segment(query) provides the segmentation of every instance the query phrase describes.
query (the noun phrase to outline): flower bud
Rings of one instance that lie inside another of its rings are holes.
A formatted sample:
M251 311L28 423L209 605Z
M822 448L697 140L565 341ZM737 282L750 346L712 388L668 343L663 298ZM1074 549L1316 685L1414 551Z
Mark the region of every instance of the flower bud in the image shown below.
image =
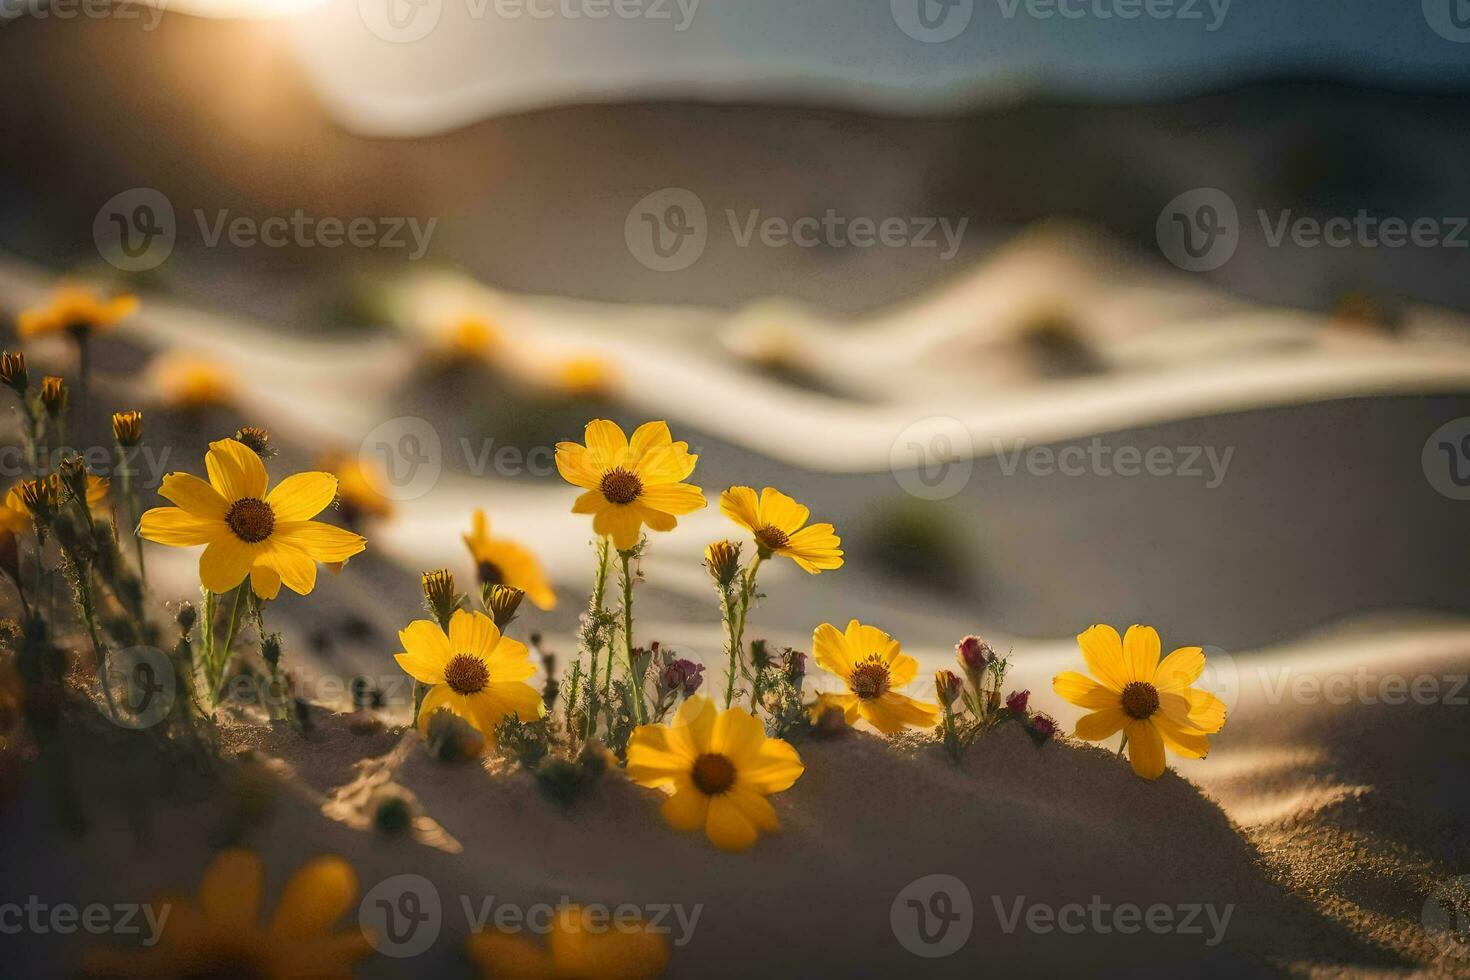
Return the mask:
M18 393L24 393L28 385L28 377L25 358L23 352L14 352L5 351L0 353L0 381Z
M41 526L49 526L57 508L57 485L50 479L33 479L24 481L18 487L21 499L30 514Z
M957 656L960 664L967 672L978 672L986 667L995 656L993 649L978 637L972 635L966 637L956 645Z
M40 397L41 403L47 413L53 417L58 417L64 412L67 402L67 389L63 379L56 376L44 376L42 383Z
M665 691L681 691L685 697L693 695L702 685L704 666L685 659L676 659L664 667L660 674L660 684Z
M712 578L723 589L729 587L739 572L741 544L723 539L708 545L705 554L705 564Z
M233 438L246 446L263 459L267 459L276 455L277 451L271 443L269 431L261 427L248 426L237 429Z
M1054 737L1058 731L1057 721L1048 715L1039 713L1031 717L1029 729L1034 738L1040 743Z
M84 464L80 456L71 455L62 460L58 467L58 474L61 486L61 498L68 500L75 499L83 502L85 507L87 493L88 475Z
M1029 690L1022 690L1017 692L1012 692L1006 699L1006 708L1014 714L1025 715L1027 711L1029 700Z
M514 618L526 593L518 588L497 584L483 584L481 588L482 603L499 629L503 632Z
M186 636L193 630L198 618L197 608L191 603L186 601L181 604L175 617L176 622L182 632Z
M935 672L935 680L936 696L942 705L950 706L958 699L963 690L963 680L951 671L942 669Z
M136 446L140 442L142 434L142 414L139 410L113 413L111 421L114 438L118 445L125 448Z
M437 618L441 626L447 629L448 622L459 605L459 596L456 590L454 576L446 568L422 573L422 586L425 599L430 610Z

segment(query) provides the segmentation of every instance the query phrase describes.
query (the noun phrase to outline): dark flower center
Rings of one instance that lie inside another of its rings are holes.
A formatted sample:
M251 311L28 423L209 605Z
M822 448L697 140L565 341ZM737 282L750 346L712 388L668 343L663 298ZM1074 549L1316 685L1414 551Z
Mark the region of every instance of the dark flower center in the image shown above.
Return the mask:
M862 700L872 700L880 697L890 689L890 675L889 666L875 652L856 665L849 679L850 689Z
M248 497L236 500L227 512L226 522L238 538L248 543L257 543L269 537L275 527L275 517L272 508L263 500Z
M601 479L600 491L611 504L630 504L643 492L643 484L637 475L620 467L607 471Z
M454 692L463 695L471 695L482 691L488 682L488 672L484 662L477 657L465 654L457 654L449 660L445 667L445 681Z
M712 796L724 793L734 785L736 774L733 764L723 755L707 753L697 757L692 768L692 780L701 793Z
M1158 692L1152 684L1141 682L1130 682L1123 690L1121 697L1122 707L1126 714L1137 720L1147 719L1159 709L1160 701Z
M477 569L479 581L482 585L501 585L505 584L504 576L497 565L489 561L480 561L477 565Z
M756 531L755 536L759 544L767 550L774 551L787 546L790 538L782 529L768 525Z

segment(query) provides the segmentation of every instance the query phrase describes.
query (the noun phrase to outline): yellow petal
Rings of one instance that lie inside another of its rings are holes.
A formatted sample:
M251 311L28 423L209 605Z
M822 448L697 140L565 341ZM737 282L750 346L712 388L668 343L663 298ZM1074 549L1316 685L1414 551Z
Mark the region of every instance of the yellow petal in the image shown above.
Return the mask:
M691 760L699 754L711 751L715 724L719 713L711 699L703 695L696 695L686 699L677 712L671 727L673 736L683 739L685 752Z
M283 521L278 519L271 536L271 542L290 547L319 562L342 562L360 553L365 549L365 538L340 527L313 520L301 520Z
M1158 712L1149 719L1158 730L1168 748L1183 756L1200 759L1204 758L1208 755L1209 744L1207 735L1199 731L1179 725L1163 712Z
M451 616L448 634L449 645L454 654L469 654L485 660L488 669L492 651L501 640L501 635L493 620L481 612L458 609Z
M596 514L607 507L616 506L608 502L604 494L599 490L588 490L577 497L572 506L572 514Z
M1084 708L1101 709L1121 706L1121 691L1113 690L1080 673L1070 671L1057 675L1053 680L1053 689L1056 694L1071 703Z
M833 531L832 524L820 523L808 526L791 535L787 546L779 549L781 553L791 557L799 567L812 574L839 568L844 564L843 553L840 549L841 540Z
M522 722L531 722L545 715L546 711L541 693L529 685L521 682L492 682L482 691L467 697L471 708L483 722L482 731L493 732L494 728L507 716L514 715Z
M1166 714L1177 724L1211 734L1217 732L1223 727L1226 717L1226 707L1220 699L1209 692L1196 688L1188 688L1178 691L1160 691L1160 711Z
M1154 686L1161 691L1176 691L1187 687L1200 677L1206 663L1203 650L1197 646L1179 648L1171 653L1160 663L1153 680Z
M768 833L777 832L780 828L779 820L771 803L759 791L738 781L723 797L733 803L757 830Z
M592 465L601 470L609 468L625 461L629 447L628 440L620 427L610 420L598 419L588 423L585 428L584 439Z
M1131 718L1119 707L1110 707L1098 710L1084 716L1078 720L1075 732L1075 737L1088 741L1099 741L1110 737L1125 727Z
M767 738L755 759L746 763L739 771L738 777L742 783L747 783L762 793L775 793L789 788L804 773L804 766L796 750L784 740Z
M848 652L844 636L833 625L824 623L815 630L813 636L813 652L818 666L840 677L846 682L854 669L854 665Z
M278 573L286 587L301 595L307 595L313 590L316 583L317 573L316 564L310 556L283 542L278 541L273 537L259 559Z
M628 745L626 770L629 778L640 785L655 787L670 785L681 775L687 776L692 767L693 758L683 738L675 738L671 729L662 725L641 725L635 728Z
M587 489L594 489L599 486L601 478L601 470L593 466L586 448L580 444L569 442L557 443L555 454L555 461L560 475L570 484Z
M689 484L677 483L673 484L646 487L639 497L638 502L645 507L673 515L683 515L701 509L707 504L701 489Z
M144 512L140 520L139 533L144 539L165 545L184 547L206 544L218 537L233 537L222 521L207 521L197 517L178 507L157 507Z
M641 534L642 523L639 510L633 506L609 504L595 514L593 524L594 534L611 537L615 548L620 551L630 550L637 545Z
M776 527L789 535L793 534L805 524L810 514L809 509L775 488L767 487L762 490L760 504L760 515L765 524Z
M205 588L217 593L227 592L240 584L250 572L257 555L257 548L227 533L213 538L201 556L199 570L201 583Z
M258 559L252 567L250 575L252 592L261 599L273 600L278 596L281 585L280 575L273 568Z
M723 491L720 500L720 509L722 513L736 523L752 531L758 530L764 525L760 524L757 496L753 488L745 486L735 486Z
M220 852L206 869L202 878L198 895L200 910L212 925L238 934L255 932L257 926L262 874L261 860L255 853L244 849L235 848Z
M1161 649L1160 637L1154 628L1135 624L1129 627L1123 641L1124 653L1124 664L1128 680L1132 682L1152 683L1158 666Z
M1079 647L1092 675L1104 685L1120 693L1129 679L1123 659L1122 641L1114 628L1106 624L1099 624L1091 627L1077 637Z
M734 852L748 850L755 842L758 836L756 825L727 794L710 799L705 829L709 840L723 850Z
M895 689L903 687L913 681L917 674L919 666L918 662L915 658L898 653L889 663L890 677L890 685Z
M229 504L211 484L190 474L175 472L165 476L159 489L159 494L184 510L198 517L216 521L224 521Z
M412 622L399 632L398 636L406 654L414 661L426 661L440 671L453 654L449 639L437 623L426 619L420 619ZM425 681L429 683L439 683L441 680Z
M677 830L692 831L704 829L706 825L711 797L700 792L686 777L672 795L661 804L660 813L668 825Z
M641 456L657 448L671 445L673 441L668 425L665 421L650 421L639 426L629 441L629 445L634 453Z
M891 664L900 652L900 643L882 630L873 626L862 624L854 618L849 623L844 634L844 638L849 655L855 663L875 653L887 664Z
M738 772L742 766L756 758L766 737L763 724L750 713L740 708L731 708L720 713L715 723L711 744L711 752L724 756L733 764Z
M525 644L502 635L498 641L487 654L482 655L486 662L490 681L498 682L522 681L535 674L535 665Z
M339 857L321 856L307 863L291 877L277 905L270 930L279 938L289 940L328 934L336 922L354 906L358 891L358 879L351 865Z
M265 502L270 504L278 522L309 521L330 505L337 496L338 482L336 476L323 472L304 472L287 477L269 492Z
M228 503L244 498L265 499L268 478L263 464L256 453L237 440L226 439L210 443L210 451L206 455L206 468L211 482Z
M1152 780L1158 778L1164 772L1165 762L1163 742L1160 733L1149 720L1134 720L1129 722L1125 729L1128 739L1129 760L1135 773L1143 778Z
M484 976L490 978L516 978L520 980L550 980L558 975L549 953L539 948L536 943L524 936L495 932L476 932L467 937L468 948Z

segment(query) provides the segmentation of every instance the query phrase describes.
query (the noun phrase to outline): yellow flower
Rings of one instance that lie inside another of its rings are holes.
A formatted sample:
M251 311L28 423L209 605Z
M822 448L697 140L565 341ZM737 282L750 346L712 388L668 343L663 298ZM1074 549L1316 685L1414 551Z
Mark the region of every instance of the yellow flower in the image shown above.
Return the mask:
M19 483L7 492L0 507L0 529L20 533L31 530L33 526L31 514L23 500ZM96 517L107 517L106 499L110 486L110 480L89 473L86 478L87 482L86 498L89 511ZM63 485L58 475L53 474L45 478L54 500L60 503L64 493Z
M205 870L195 903L177 896L164 896L170 911L157 945L143 950L99 949L88 955L84 971L91 976L128 977L245 976L264 978L350 978L355 964L373 952L366 936L357 926L333 932L336 922L356 907L359 884L352 866L338 856L318 856L300 867L287 883L268 925L261 926L262 863L257 854L241 848L220 852Z
M681 482L692 474L698 457L689 453L687 442L673 442L666 422L648 422L638 428L630 441L614 422L596 419L585 426L586 445L563 441L556 446L556 466L566 481L585 490L572 507L573 513L592 514L594 534L611 537L619 552L636 547L644 525L655 531L671 531L677 524L676 517L706 506L701 488Z
M763 558L775 553L789 557L801 568L812 574L841 567L844 563L840 546L841 542L831 523L821 523L805 526L810 514L809 509L775 488L767 487L762 490L758 500L754 488L735 485L721 494L720 509L726 516L753 532Z
M561 394L574 398L592 398L604 396L612 389L617 374L612 364L596 354L570 355L555 363L550 374L551 386Z
M823 624L814 631L813 648L817 664L842 679L850 693L831 696L830 705L842 708L848 725L861 718L885 734L894 734L906 726L931 727L938 723L939 707L898 693L896 689L914 681L919 665L914 658L902 654L899 642L881 630L852 619L843 634L830 624Z
M377 475L364 468L358 456L339 453L328 453L321 461L322 468L335 476L338 481L338 500L344 520L350 525L356 525L364 517L387 519L393 515L393 504L381 491L381 484Z
M21 311L17 323L19 335L25 337L68 331L81 336L109 328L138 309L139 303L137 296L123 295L105 301L90 290L82 287L68 286L57 289L46 304Z
M414 679L431 686L422 702L417 724L426 733L433 714L441 708L450 710L481 732L489 742L493 740L495 725L512 713L525 722L544 716L545 708L541 693L524 681L536 671L524 643L504 637L489 616L460 609L451 616L448 633L430 620L416 620L398 634L405 651L394 656L400 667Z
M646 980L660 976L670 960L666 936L648 930L641 922L636 926L609 923L606 917L594 919L580 906L558 907L544 951L525 936L503 933L472 932L467 938L468 951L478 964L484 977L508 980Z
M33 525L31 514L21 495L20 483L7 491L0 509L0 529L16 533L23 533L32 529Z
M365 549L365 540L360 535L312 519L331 503L337 494L337 480L328 473L310 472L291 475L267 493L269 478L259 456L236 439L213 441L205 459L209 482L185 473L168 473L158 493L178 506L153 508L142 515L140 532L146 540L177 547L207 545L200 559L200 584L217 594L237 587L248 574L255 594L266 599L275 599L282 583L302 596L312 591L316 581L316 562L342 562Z
M461 535L476 564L479 581L483 585L507 585L524 592L539 609L548 610L555 608L556 598L536 557L532 552L516 542L491 537L485 511L477 508L473 513L471 533Z
M736 707L719 712L710 698L698 694L684 701L670 726L642 725L634 730L627 749L627 773L638 784L670 792L660 810L666 822L675 829L689 831L703 830L713 844L728 851L742 851L754 845L759 831L772 832L779 829L779 820L765 796L788 789L805 771L797 752L784 740L768 738L761 722L748 712Z
M502 346L503 338L501 331L486 319L476 316L467 316L457 321L442 334L441 343L444 353L453 358L488 358Z
M191 355L175 353L162 356L154 361L152 368L155 383L165 403L176 408L192 410L229 405L236 398L237 388L234 376L226 369L213 361Z
M1161 642L1155 628L1131 625L1123 639L1111 625L1094 625L1076 638L1092 678L1077 672L1065 672L1054 677L1053 690L1065 700L1092 711L1078 720L1075 735L1090 742L1105 739L1122 730L1127 739L1131 766L1140 777L1155 780L1165 768L1165 746L1189 758L1204 758L1208 751L1207 735L1220 731L1225 721L1226 706L1213 694L1190 686L1202 673L1206 660L1200 647L1181 647L1160 662Z

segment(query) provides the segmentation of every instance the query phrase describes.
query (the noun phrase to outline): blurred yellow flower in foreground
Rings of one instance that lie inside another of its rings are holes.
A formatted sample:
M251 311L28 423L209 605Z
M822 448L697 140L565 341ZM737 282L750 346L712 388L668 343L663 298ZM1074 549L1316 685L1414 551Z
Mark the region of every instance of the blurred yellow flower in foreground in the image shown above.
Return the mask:
M578 905L557 908L545 951L523 935L479 932L467 936L467 948L486 978L497 980L650 980L661 975L670 959L666 936L651 931L641 922L635 925L612 921L610 914L598 916Z
M644 525L655 531L671 531L677 524L676 517L706 506L701 488L681 482L692 474L698 457L688 452L688 442L673 442L666 421L647 422L636 430L631 441L613 421L598 419L586 424L585 433L586 446L571 442L557 443L555 461L564 480L587 491L574 502L573 513L592 514L594 534L611 537L619 552L636 547Z
M441 335L441 350L450 357L469 359L473 358L488 359L503 346L503 335L500 329L485 318L471 315L457 320Z
M612 389L617 373L612 363L596 354L583 354L569 356L554 363L550 378L554 388L563 395L575 398L592 398L604 396Z
M846 721L850 724L861 718L885 734L893 734L908 726L931 727L938 723L939 707L898 693L896 689L914 681L919 665L914 658L902 654L899 642L881 630L852 619L843 633L830 624L823 624L814 631L813 650L818 665L842 679L850 693L833 695L827 700L831 707L842 707Z
M149 541L176 547L207 546L200 560L200 578L202 586L218 594L238 586L248 574L257 597L274 600L282 584L304 596L315 587L317 562L342 562L363 550L366 542L360 535L311 519L331 504L337 493L337 480L328 473L308 472L289 476L268 492L269 477L258 455L236 439L213 441L205 458L209 482L185 473L168 473L158 493L178 506L153 508L141 515L140 534Z
M108 329L139 308L139 299L132 295L121 295L106 301L86 287L66 286L57 289L45 304L21 311L17 319L18 334L24 338L66 331L82 336Z
M394 656L400 667L417 681L431 686L421 704L417 724L426 733L434 712L446 708L482 733L488 742L493 742L495 726L512 713L523 721L532 721L546 714L541 693L524 681L536 671L525 644L504 637L489 616L461 609L453 612L447 633L432 620L416 620L398 634L405 651Z
M235 376L227 369L215 362L189 354L171 353L156 358L151 368L155 383L165 404L178 408L194 410L216 406L226 406L233 402L238 390Z
M684 701L670 726L644 725L635 729L627 749L627 771L630 778L641 785L665 790L671 794L661 807L662 816L673 828L686 831L703 830L711 842L724 850L743 851L754 845L759 831L778 831L780 822L766 796L790 788L805 770L796 750L785 741L767 737L762 722L741 707L718 711L711 699L698 694Z
M556 598L537 558L530 550L513 541L491 537L487 518L483 509L477 508L473 514L471 532L462 536L476 564L479 582L483 585L506 585L523 591L539 609L548 610L555 608Z
M720 509L727 517L750 530L754 535L763 558L776 553L790 558L802 569L812 574L839 568L843 565L841 542L831 523L821 523L804 526L810 515L809 509L789 496L771 487L763 488L758 499L754 488L735 485L721 494Z
M372 953L368 938L354 924L340 932L332 930L336 922L355 908L360 884L351 865L337 856L318 856L300 867L287 883L268 925L261 927L262 862L257 854L241 848L220 852L205 870L195 902L176 896L164 896L158 903L169 911L156 946L141 950L97 949L86 956L85 973L90 976L163 978L217 976L246 976L256 978L350 978L356 962Z
M1075 737L1094 742L1124 731L1131 763L1134 772L1145 779L1155 779L1165 771L1165 746L1189 758L1204 758L1208 751L1208 736L1223 728L1226 710L1219 697L1189 686L1200 677L1206 663L1202 649L1198 646L1178 648L1160 662L1161 644L1157 631L1149 626L1131 625L1122 639L1112 625L1094 625L1076 638L1092 678L1077 672L1064 672L1053 679L1054 692L1069 702L1093 710L1078 721Z

